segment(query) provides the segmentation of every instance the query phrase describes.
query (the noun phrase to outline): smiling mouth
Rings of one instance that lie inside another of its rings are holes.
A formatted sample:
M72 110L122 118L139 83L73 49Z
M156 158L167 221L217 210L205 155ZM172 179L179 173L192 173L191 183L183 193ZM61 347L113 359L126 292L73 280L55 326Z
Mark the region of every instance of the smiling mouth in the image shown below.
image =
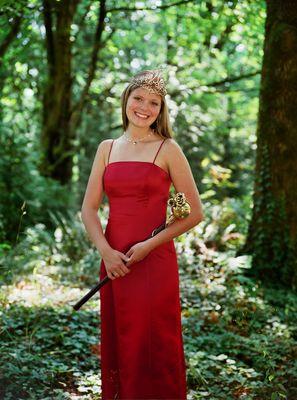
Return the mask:
M139 118L144 119L148 119L148 116L144 115L145 114L140 114L136 112L135 111L135 115Z

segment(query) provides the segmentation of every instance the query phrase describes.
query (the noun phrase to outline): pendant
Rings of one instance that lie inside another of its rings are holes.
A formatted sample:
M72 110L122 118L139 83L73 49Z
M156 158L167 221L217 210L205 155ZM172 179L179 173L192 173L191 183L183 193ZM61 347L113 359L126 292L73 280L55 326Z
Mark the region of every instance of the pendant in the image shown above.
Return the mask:
M132 143L135 145L138 143L135 141Z

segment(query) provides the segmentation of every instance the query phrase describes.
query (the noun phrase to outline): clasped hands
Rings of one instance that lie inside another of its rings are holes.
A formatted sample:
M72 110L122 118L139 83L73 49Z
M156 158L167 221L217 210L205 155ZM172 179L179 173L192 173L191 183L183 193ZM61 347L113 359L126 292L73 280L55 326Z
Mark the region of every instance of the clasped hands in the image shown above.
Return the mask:
M133 245L125 254L115 249L111 249L103 258L106 270L108 277L112 280L125 275L131 271L129 267L133 264L140 261L148 255L152 249L151 243L149 239L142 242L139 242Z

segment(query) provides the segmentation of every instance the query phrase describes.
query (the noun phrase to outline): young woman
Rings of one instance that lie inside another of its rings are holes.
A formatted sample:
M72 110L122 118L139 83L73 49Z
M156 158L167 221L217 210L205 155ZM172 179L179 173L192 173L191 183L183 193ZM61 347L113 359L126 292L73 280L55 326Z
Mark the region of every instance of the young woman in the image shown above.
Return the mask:
M100 289L102 400L114 399L141 400L147 399L186 400L186 368L183 345L177 256L173 239L197 225L203 218L201 200L189 164L178 143L173 139L165 97L166 91L164 81L158 70L146 70L134 76L122 94L123 134L116 139L105 139L99 144L92 168L82 206L82 220L91 239L102 256L100 271L100 280L107 276L112 280ZM171 183L177 192L183 192L191 208L190 216L175 221L155 236L147 239L153 230L166 220L168 198ZM98 214L104 191L109 201L109 217L104 234Z

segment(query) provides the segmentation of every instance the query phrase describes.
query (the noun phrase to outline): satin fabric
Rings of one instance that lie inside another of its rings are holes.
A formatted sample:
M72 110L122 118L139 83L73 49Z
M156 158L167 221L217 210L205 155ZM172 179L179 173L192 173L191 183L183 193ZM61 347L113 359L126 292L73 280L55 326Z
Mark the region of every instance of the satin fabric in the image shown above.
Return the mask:
M131 265L131 272L122 277L110 281L100 289L101 351L101 366L102 400L118 399L141 400L147 399L186 400L186 368L183 345L178 266L176 252L173 240L157 246L142 260ZM133 244L145 240L155 228L165 221L171 179L169 174L153 162L135 161L119 161L107 164L103 178L103 186L109 201L109 218L104 234L111 247L120 251L126 253ZM100 266L100 280L107 276L103 259Z

